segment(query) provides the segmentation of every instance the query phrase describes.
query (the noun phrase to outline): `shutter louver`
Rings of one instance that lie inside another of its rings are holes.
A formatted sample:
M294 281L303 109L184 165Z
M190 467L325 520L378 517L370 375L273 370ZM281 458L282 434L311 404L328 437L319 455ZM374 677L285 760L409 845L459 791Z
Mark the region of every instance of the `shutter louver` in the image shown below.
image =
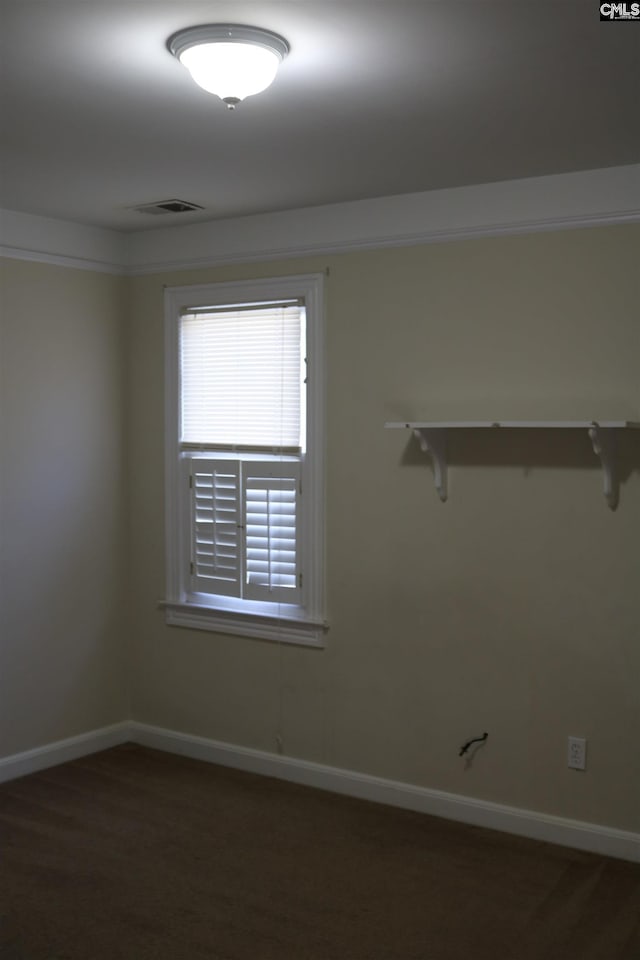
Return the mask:
M243 497L245 506L245 594L246 598L288 602L296 602L300 594L298 554L297 523L299 488L299 463L291 462L273 463L244 463Z
M191 553L192 561L191 586L193 591L239 596L241 589L240 506L240 478L239 463L235 461L213 460L194 457L191 461L192 548Z

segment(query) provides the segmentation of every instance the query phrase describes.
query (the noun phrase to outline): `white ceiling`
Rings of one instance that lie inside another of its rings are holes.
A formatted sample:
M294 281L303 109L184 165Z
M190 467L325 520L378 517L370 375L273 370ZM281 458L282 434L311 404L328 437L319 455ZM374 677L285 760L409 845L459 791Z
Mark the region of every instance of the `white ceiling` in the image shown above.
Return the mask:
M3 55L0 207L127 231L458 186L629 164L640 160L637 94L640 78L640 27L624 22L600 22L597 0L293 0L210 2L185 0L0 0ZM271 88L229 112L218 100L199 89L164 46L170 34L187 26L213 22L245 23L271 29L287 38L292 49ZM176 197L204 206L204 213L150 217L127 209L132 206Z

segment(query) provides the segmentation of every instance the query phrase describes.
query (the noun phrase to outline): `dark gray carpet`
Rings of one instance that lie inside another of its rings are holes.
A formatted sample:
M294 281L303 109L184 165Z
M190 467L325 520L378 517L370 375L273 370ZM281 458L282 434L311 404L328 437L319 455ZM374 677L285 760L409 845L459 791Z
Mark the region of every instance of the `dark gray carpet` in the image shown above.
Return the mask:
M128 745L0 785L0 957L4 960L638 960L640 956L640 866L348 798Z

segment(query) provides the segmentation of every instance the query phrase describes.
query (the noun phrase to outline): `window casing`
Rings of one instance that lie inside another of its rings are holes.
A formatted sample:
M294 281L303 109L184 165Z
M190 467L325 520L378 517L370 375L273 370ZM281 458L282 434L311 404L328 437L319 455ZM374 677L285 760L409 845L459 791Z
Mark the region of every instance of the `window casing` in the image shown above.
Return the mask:
M168 288L165 294L166 408L166 617L169 624L317 645L324 637L324 464L323 277L317 274L263 280Z

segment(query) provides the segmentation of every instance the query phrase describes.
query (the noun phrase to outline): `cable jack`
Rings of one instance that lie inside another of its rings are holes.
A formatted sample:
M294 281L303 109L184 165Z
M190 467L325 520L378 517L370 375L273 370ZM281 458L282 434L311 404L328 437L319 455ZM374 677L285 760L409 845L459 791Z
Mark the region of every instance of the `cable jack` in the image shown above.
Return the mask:
M464 755L468 750L473 743L484 742L488 738L488 734L486 731L482 736L473 738L469 740L460 748L459 755L460 757Z

